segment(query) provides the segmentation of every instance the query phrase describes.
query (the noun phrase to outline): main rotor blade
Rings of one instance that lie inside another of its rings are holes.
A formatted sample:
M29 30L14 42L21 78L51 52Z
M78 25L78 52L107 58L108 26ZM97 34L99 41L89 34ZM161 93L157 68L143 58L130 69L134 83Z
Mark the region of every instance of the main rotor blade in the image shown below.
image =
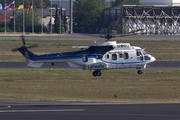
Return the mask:
M123 37L127 36L138 35L134 33L135 34L123 34L117 35L114 37Z

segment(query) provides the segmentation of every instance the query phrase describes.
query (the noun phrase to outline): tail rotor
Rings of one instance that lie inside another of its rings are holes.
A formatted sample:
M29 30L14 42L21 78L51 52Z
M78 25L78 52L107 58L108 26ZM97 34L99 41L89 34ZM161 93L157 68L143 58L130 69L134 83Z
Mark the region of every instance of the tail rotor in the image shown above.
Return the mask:
M25 54L25 55L26 60L29 56L27 50L27 49L31 48L35 48L38 47L38 44L35 44L27 47L26 44L24 36L22 35L21 37L23 45L24 46L19 47L21 48L16 48L12 49L12 52L16 52L20 50L22 50Z

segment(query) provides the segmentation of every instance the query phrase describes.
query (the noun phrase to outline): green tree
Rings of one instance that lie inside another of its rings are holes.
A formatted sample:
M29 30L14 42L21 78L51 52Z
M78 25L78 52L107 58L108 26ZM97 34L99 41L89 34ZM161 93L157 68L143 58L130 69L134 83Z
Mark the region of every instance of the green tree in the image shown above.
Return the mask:
M52 18L51 17L47 26L48 27L48 31L51 31L52 22L51 21Z
M24 11L24 15L25 19L24 18L25 26L25 31L28 32L32 32L32 11L30 11L27 15L27 11ZM17 32L22 32L23 30L23 11L20 15L16 15L15 20L15 28ZM35 32L42 32L40 31L36 28L36 26L40 26L41 25L40 20L41 19L37 12L33 11L34 13L33 12L34 16L34 28ZM10 29L14 30L14 18L12 18L10 22L10 26L9 24Z
M64 29L65 33L68 29L68 24L66 16L66 12L64 11L63 21Z
M61 14L61 33L65 32L64 31L64 27L62 17L63 19L62 13L61 13L62 9L59 9L58 11L58 9L56 5L56 13L54 23L55 23L54 26L54 32L56 33L60 33L60 16L59 15ZM57 12L59 11L59 13Z
M106 0L77 0L75 1L74 2L74 16L73 14L74 20L74 26L80 28L85 28L87 29L95 27L97 28L98 27L102 27L101 19L101 15L103 11L103 10L106 6Z
M54 26L54 31L55 33L59 33L60 31L60 15L59 17L57 6L56 7L56 11L54 23L55 23Z
M112 21L108 27L108 30L112 31L110 30L116 30L118 35L119 34L126 32L127 27L125 23L118 23L115 21L113 21L113 23Z
M5 32L5 23L4 22L0 22L0 32ZM12 32L11 28L10 30L9 28L9 26L8 28L9 24L10 23L6 22L6 32Z
M140 0L114 0L116 1L112 2L112 6L125 5L141 5Z

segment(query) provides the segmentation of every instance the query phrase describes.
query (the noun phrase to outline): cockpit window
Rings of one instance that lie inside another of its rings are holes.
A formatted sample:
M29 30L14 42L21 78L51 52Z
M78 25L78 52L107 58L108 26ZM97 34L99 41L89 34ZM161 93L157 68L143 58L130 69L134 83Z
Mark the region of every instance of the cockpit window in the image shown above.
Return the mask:
M143 55L146 55L147 54L143 49L142 53L143 51Z
M144 56L145 60L149 60L152 59L148 56Z
M136 52L137 56L140 56L140 53L138 51Z
M137 49L136 51L136 55L139 56L143 55L142 54L140 49Z

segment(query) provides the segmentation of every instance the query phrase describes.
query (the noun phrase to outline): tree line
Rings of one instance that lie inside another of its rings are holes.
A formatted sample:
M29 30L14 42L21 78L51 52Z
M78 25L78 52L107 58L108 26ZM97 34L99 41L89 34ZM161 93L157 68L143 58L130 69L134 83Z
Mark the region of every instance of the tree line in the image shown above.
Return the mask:
M75 0L74 3L74 9L73 7L74 13L74 31L77 32L95 33L97 29L98 28L102 28L103 24L103 10L108 7L106 0ZM141 5L140 0L116 0L111 2L112 8L113 6L124 5ZM122 32L122 28L126 26L125 25L124 23L116 23L116 21L110 21L112 20L108 21L104 27L106 28L104 29L115 29L119 31L120 32Z

